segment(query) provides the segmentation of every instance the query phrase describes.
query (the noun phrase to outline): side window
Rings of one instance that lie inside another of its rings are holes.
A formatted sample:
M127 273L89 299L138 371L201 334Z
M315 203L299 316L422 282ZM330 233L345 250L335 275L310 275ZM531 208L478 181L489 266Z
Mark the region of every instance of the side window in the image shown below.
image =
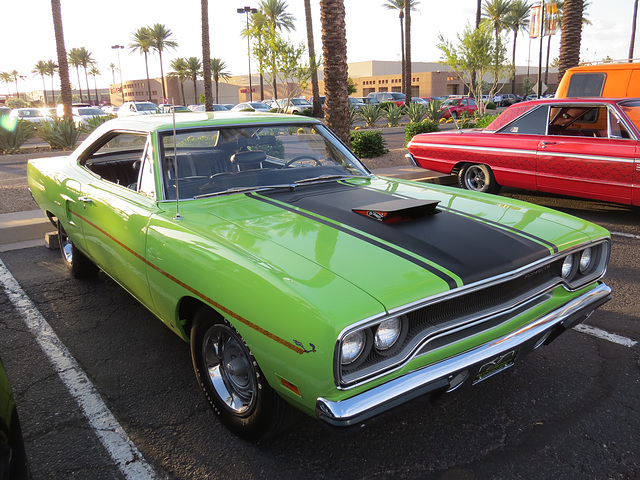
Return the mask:
M576 73L571 76L567 93L567 97L601 97L606 77L606 73Z
M95 174L99 175L103 180L127 187L135 184L138 179L138 169L147 141L147 134L132 132L123 132L113 135L105 136L103 142L94 150L88 153L88 155L80 160L80 164Z
M548 106L541 106L531 111L507 125L506 127L499 131L499 133L529 134L534 135L542 135L546 134L546 130L548 118Z
M626 139L632 138L628 131L624 125L613 112L609 111L609 138Z

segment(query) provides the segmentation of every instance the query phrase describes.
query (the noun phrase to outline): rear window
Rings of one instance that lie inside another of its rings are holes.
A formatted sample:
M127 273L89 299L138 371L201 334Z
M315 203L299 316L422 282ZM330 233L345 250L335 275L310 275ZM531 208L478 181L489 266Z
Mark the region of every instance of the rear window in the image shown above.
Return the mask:
M567 93L567 97L600 97L602 94L606 77L606 73L601 72L595 73L576 73L571 76Z

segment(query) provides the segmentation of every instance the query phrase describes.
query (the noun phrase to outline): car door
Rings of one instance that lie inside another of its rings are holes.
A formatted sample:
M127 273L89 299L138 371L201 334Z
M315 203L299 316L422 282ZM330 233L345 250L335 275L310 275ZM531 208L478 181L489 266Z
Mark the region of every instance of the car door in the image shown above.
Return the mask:
M90 181L82 185L84 207L81 214L84 225L84 234L87 252L96 264L142 302L151 308L146 269L146 237L149 218L157 209L154 191L142 191L138 186L138 175L143 176L136 171L136 163L141 173L151 168L151 144L147 134L125 133L111 139L110 143L117 152L102 156L95 154L84 160L86 167L98 175L93 175Z
M543 191L621 203L631 203L632 183L636 166L635 158L637 142L627 133L620 135L613 130L622 126L613 112L605 104L588 106L580 105L565 105L551 108L548 133L539 143L537 180L538 188Z

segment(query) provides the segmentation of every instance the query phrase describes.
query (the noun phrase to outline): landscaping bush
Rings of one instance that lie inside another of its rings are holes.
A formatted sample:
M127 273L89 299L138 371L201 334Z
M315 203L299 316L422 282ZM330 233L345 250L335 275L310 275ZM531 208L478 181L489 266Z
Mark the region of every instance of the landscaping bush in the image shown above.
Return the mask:
M442 117L443 112L440 108L443 102L439 100L432 100L427 107L427 117L434 122L439 122Z
M25 142L34 136L35 132L33 123L25 120L18 120L12 119L7 116L2 116L0 123L0 153L19 153L20 149Z
M51 122L42 122L37 128L37 135L50 145L51 148L57 149L70 150L74 149L80 134L81 133L71 118L65 119L54 118Z
M365 122L365 126L370 127L374 126L377 120L383 117L383 113L378 106L369 104L362 108L360 112L360 115Z
M486 103L485 108L486 109L495 110L497 108L495 103L491 101L490 101Z
M96 128L112 118L108 116L95 116L87 119L87 123L81 126L80 129L82 133L89 133L96 129Z
M393 107L391 106L396 106L397 108L397 104L394 102L390 101L386 101L378 104L378 106L381 110L386 111Z
M361 158L374 158L386 154L388 151L386 147L386 143L380 131L359 131L351 133L351 147L356 155Z
M410 123L418 123L422 121L425 117L427 113L427 106L421 103L412 102L406 109L406 113L409 117Z
M388 127L393 127L397 126L404 115L405 111L404 107L399 107L394 103L385 110L384 116L387 120Z
M408 143L415 135L422 133L426 133L438 131L439 127L438 122L428 119L426 119L421 122L417 123L411 123L405 126L405 138Z
M486 115L479 118L476 122L476 128L485 128L499 116L499 114L494 114L496 115Z

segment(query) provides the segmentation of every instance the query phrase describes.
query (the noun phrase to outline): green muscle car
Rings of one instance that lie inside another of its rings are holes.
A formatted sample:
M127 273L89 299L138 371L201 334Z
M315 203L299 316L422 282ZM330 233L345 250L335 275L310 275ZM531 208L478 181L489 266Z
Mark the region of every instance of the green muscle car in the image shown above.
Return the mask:
M610 254L610 233L593 224L543 207L469 191L373 176L321 121L305 117L270 114L219 112L131 117L111 120L100 127L69 157L31 160L27 168L32 195L58 228L63 260L76 278L102 271L114 279L190 345L195 373L206 397L224 425L245 438L262 438L280 431L290 421L293 406L336 428L360 425L419 396L447 392L485 380L584 319L611 297L611 291L602 281Z

